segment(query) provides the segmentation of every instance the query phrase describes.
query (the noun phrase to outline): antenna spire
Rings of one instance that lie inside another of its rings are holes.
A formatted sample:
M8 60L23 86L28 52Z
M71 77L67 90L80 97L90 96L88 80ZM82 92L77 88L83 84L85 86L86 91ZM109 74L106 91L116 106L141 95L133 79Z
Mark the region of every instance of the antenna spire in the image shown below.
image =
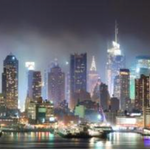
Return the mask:
M118 24L116 20L115 22L115 41L117 44L118 40Z
M96 67L95 57L93 55L92 60L92 61L90 69L92 71L96 71L97 70Z

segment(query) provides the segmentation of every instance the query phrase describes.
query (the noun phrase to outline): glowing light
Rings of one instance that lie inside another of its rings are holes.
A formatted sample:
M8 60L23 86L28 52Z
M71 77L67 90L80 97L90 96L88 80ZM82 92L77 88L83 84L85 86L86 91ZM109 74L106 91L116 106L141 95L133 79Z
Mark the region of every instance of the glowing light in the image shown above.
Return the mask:
M15 60L15 57L13 55L12 60Z
M54 122L55 120L55 118L54 117L50 117L49 120L50 122Z
M35 68L35 62L27 62L26 61L25 66L28 70L34 70Z
M100 114L96 117L100 120L102 119L102 116Z
M69 63L67 60L65 64L68 65Z
M140 72L140 68L138 66L136 69L137 74L138 73Z

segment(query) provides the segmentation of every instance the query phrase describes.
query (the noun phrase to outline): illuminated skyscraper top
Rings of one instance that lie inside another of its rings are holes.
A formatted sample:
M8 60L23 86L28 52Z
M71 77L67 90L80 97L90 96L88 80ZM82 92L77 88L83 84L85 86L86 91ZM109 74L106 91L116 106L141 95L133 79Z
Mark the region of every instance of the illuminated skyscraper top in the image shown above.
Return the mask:
M99 77L99 75L97 71L95 59L94 55L92 58L92 61L90 69L88 73L88 92L89 90L91 97L93 95L94 89L96 85L97 81Z
M18 109L18 65L19 63L16 57L11 53L12 54L7 55L7 56L3 63L3 67L2 80L2 92L4 96L6 107L9 109L14 110Z
M108 49L107 52L110 53L110 54L115 56L116 55L121 55L120 43L119 45L118 40L118 29L117 22L115 22L115 41L112 41L112 48Z
M97 69L96 68L95 57L93 55L92 59L91 68L90 66L90 71L96 71Z
M115 41L112 42L112 46L111 48L107 50L107 60L106 73L108 88L111 96L113 95L114 91L114 80L117 75L119 75L119 71L120 69L125 67L125 59L121 52L120 45L118 42L118 31L117 22L115 22Z

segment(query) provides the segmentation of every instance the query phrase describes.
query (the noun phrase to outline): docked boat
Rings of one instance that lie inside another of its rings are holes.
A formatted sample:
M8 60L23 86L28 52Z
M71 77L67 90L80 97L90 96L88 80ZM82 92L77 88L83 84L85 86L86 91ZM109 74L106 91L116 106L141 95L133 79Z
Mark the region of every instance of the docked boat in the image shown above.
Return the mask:
M65 129L60 129L58 132L58 133L61 137L68 138L89 138L93 137L106 138L108 133L112 131L112 128L104 127L101 126L91 127L84 125L79 125L79 126L73 129L70 128L69 130L69 128Z

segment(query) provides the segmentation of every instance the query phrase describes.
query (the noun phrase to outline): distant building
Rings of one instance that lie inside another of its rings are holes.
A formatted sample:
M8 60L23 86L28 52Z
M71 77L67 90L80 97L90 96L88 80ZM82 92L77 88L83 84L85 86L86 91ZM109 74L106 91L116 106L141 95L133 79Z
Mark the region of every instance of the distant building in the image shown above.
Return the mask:
M136 73L135 69L131 69L130 74L130 98L133 103L135 100L135 85Z
M111 110L110 108L111 112L118 112L119 110L119 99L114 97L110 99L110 106Z
M91 96L92 100L93 101L99 104L100 106L100 88L101 80L102 79L98 78L97 82L94 88L92 98Z
M70 97L70 73L68 72L65 77L65 98L67 101L67 103L69 103Z
M129 107L131 103L130 96L130 73L129 69L120 69L119 74L119 75L115 77L114 84L114 97L118 98L120 102L120 108L122 111L129 110Z
M2 117L6 116L6 107L3 94L0 94L0 117Z
M106 84L102 83L100 85L100 105L104 111L105 111L109 109L110 101L110 96L108 90L108 86Z
M120 76L118 74L114 79L114 92L113 96L119 99L120 100L121 89L120 82Z
M90 93L83 90L76 92L73 94L72 95L72 103L74 107L73 108L74 110L75 106L79 103L77 102L82 102L86 100L90 100L91 101Z
M37 111L36 113L37 109L37 105L35 101L30 101L28 105L28 107L26 111L27 112L27 116L29 119L29 123L36 123L37 121Z
M18 67L19 63L16 57L12 54L8 55L4 61L3 65L2 82L2 91L4 98L6 106L7 109L12 110L17 110L18 108Z
M129 69L120 69L120 102L121 110L128 110L131 103L129 96L131 95L129 95L130 93L129 94L130 86L130 73Z
M135 105L136 109L137 109L143 112L143 126L146 127L150 127L150 76L141 75L141 77L140 78L135 80L135 88L136 86L135 93L136 93L135 96Z
M120 69L125 67L125 58L121 53L120 45L119 45L117 37L118 33L117 23L116 25L115 23L115 41L112 42L112 48L108 49L107 52L108 53L107 57L106 72L106 77L108 88L108 90L110 94L110 96L112 96L114 91L114 80L117 75L119 75L119 71Z
M80 117L78 118L84 118L85 116L85 109L86 109L84 105L77 105L75 108L75 115L78 116Z
M96 64L94 56L92 57L92 61L90 69L88 73L88 91L89 91L91 96L93 96L94 89L96 85L97 81L99 77L96 66Z
M54 109L53 102L51 101L46 101L48 100L43 101L42 99L42 102L39 98L39 101L30 101L28 105L27 111L26 111L28 119L29 119L29 123L33 124L40 123L38 124L46 123L50 123L55 121L54 113Z
M55 62L53 66L48 74L48 98L54 102L54 107L58 107L60 102L64 100L65 98L65 73L63 72L62 71L59 65L57 65L59 64Z
M41 97L42 80L41 73L40 71L30 70L28 70L28 89L27 93L28 97L34 100L36 100L40 97Z
M71 55L70 60L70 99L69 106L71 110L73 110L75 106L75 102L73 101L77 99L73 99L73 97L74 93L79 92L81 90L82 90L86 91L87 89L87 54L85 53L83 54L75 54Z

